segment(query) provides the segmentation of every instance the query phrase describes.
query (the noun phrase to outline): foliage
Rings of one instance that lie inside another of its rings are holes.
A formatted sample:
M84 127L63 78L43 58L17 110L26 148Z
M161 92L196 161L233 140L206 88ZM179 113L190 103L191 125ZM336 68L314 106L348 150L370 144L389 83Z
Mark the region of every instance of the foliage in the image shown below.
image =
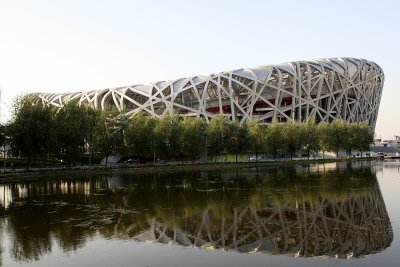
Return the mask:
M52 117L53 111L50 107L43 105L36 96L21 98L16 104L15 107L13 119L10 124L8 134L11 139L11 143L14 153L28 157L28 166L30 163L30 159L35 156L46 156L49 151L52 138L51 137L51 133L54 128Z
M317 131L319 138L319 146L322 151L322 152L329 151L330 149L328 145L329 143L329 137L330 139L329 131L330 123L328 122L321 122L317 127Z
M278 122L274 121L267 127L265 136L266 148L267 152L269 153L275 158L277 157L278 153L281 153L283 149L283 144L284 140L283 133L283 124Z
M54 139L55 143L53 145L56 150L55 153L61 156L68 164L72 164L79 160L80 155L83 150L85 144L85 140L87 136L88 123L87 122L87 110L84 106L80 106L74 101L69 101L65 106L58 110L55 116Z
M193 118L189 117L185 117L181 122L182 126L182 133L181 138L182 150L183 154L191 156L194 162L196 156L200 155L205 149L205 142L207 131L207 125L204 119L199 117Z
M365 151L369 149L369 145L373 142L373 135L367 123L349 123L345 121L341 120L336 120L331 123L323 123L319 124L318 129L318 134L320 138L320 144L321 148L325 151L330 151L335 152L338 157L339 150L344 150L350 155L352 150Z
M178 115L174 114L166 113L161 118L157 124L155 128L156 146L158 153L163 156L170 157L174 157L180 155L182 150L181 142L181 138L182 126L179 119Z
M235 154L237 162L237 155L249 150L255 152L257 160L259 152L265 152L276 158L280 153L291 157L296 154L301 153L311 154L320 150L338 153L341 149L349 153L353 150L366 151L373 140L373 135L367 123L350 123L340 120L316 124L315 118L304 122L295 122L279 123L275 121L265 127L260 121L252 120L246 123L240 123L236 120L230 121L229 117L222 115L211 118L209 125L201 118L182 118L176 114L166 114L159 118L149 117L140 112L130 118L115 109L97 110L88 105L79 106L76 101L71 101L62 107L57 109L44 105L37 96L20 97L14 104L14 116L8 126L0 125L0 145L4 144L6 136L10 138L10 143L14 155L21 155L28 158L28 162L35 157L63 159L70 164L81 160L81 155L87 146L89 153L89 164L93 152L101 152L106 158L114 153L122 154L131 153L137 156L149 157L159 155L164 157L175 158L179 156L190 156L193 160L207 149L216 159L219 154L224 151Z
M227 138L226 137L227 143L227 151L235 154L235 160L237 163L237 157L238 153L244 152L248 147L248 131L247 124L245 124L241 125L236 119L229 124Z
M155 128L157 124L158 120L153 117L146 116L141 112L137 112L130 120L126 130L125 137L125 142L128 147L129 151L135 155L140 156L154 156L155 144Z
M88 146L89 160L89 164L90 166L92 162L93 152L93 137L95 129L99 119L100 113L100 111L96 109L89 105L84 105L83 107L85 110L85 117L84 119L86 132L85 136L85 140Z
M350 154L352 150L363 151L369 150L369 146L373 141L373 135L369 128L367 123L363 122L365 123L361 123L347 124L349 134L349 138L347 138L346 147L346 151Z
M373 143L374 139L374 135L370 128L369 127L367 122L363 122L358 124L358 135L357 133L358 139L358 143L357 141L354 147L355 150L363 151L367 151L369 150L369 146Z
M1 147L5 144L6 140L6 126L0 123L0 147Z
M249 146L250 150L255 152L256 154L256 161L258 161L258 156L259 152L264 150L265 146L265 128L258 120L252 119L247 124L248 134L248 138Z
M300 151L301 145L300 141L301 135L301 129L300 125L302 124L292 121L280 125L282 126L282 135L283 139L282 148L285 154L285 156L289 155L291 159L296 152Z
M316 123L315 118L310 118L304 123L299 123L300 131L300 151L308 155L308 157L309 157L311 153L316 153L319 151L320 147L320 137L318 132Z
M107 109L101 111L100 115L97 121L97 124L94 130L94 136L93 136L95 148L105 156L106 160L105 167L107 167L108 159L109 156L114 153L123 153L125 146L124 139L124 132L128 124L126 116L122 115L118 110L114 109Z
M210 151L215 157L215 161L216 161L218 154L222 152L227 146L227 140L229 133L229 121L228 117L221 115L214 117L210 122L208 126L207 132L208 144L210 147Z

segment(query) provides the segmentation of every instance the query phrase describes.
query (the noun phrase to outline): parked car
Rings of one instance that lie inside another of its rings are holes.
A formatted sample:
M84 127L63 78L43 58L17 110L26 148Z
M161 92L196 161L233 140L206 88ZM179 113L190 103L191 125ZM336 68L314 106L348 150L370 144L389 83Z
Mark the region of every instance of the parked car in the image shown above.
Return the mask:
M383 159L386 155L382 152L378 152L377 155L377 157Z
M252 162L254 162L262 160L262 157L260 156L254 156L256 155L252 156L248 159Z
M123 162L128 165L131 164L137 164L138 162L139 161L135 158L131 158L125 161Z

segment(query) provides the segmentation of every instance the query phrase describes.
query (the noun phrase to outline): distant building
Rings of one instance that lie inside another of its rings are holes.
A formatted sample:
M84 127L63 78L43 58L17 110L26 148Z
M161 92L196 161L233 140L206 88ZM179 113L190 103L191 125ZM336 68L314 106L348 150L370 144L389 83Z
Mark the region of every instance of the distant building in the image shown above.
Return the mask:
M295 120L303 121L310 117L315 117L318 122L342 119L351 122L367 121L373 131L375 127L384 80L384 74L381 68L373 62L364 59L348 58L332 58L326 59L300 61L252 68L247 68L201 76L196 76L153 83L73 93L54 94L42 93L38 95L46 103L60 107L69 101L76 100L80 103L88 103L97 108L104 108L111 105L121 110L126 110L128 115L136 114L140 110L152 116L160 116L167 112L176 112L183 116L202 116L207 120L219 114L224 114L229 117L238 119L242 122L253 118L265 123L269 123L274 120L283 121Z
M400 155L400 140L399 136L395 136L395 140L387 140L375 139L373 145L370 146L370 151L377 153L380 153L385 156L394 157L399 157Z

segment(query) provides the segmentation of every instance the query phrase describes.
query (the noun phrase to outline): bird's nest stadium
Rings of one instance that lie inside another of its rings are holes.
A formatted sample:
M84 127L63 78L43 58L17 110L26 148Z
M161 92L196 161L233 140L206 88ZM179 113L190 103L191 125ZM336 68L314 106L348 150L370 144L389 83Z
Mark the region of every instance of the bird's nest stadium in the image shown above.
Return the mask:
M88 103L94 107L103 109L110 106L124 111L128 115L132 115L141 110L147 114L158 117L167 112L175 112L183 116L202 116L208 121L219 113L244 122L252 118L268 124L274 120L281 121L303 121L310 117L315 117L317 122L341 119L351 122L367 121L373 130L375 127L384 80L384 74L382 70L376 63L364 59L352 58L331 58L326 59L298 61L252 68L245 68L212 74L205 76L201 75L153 83L95 90L84 92L50 94L41 92L39 96L43 102L59 107L72 100L76 100L79 104Z

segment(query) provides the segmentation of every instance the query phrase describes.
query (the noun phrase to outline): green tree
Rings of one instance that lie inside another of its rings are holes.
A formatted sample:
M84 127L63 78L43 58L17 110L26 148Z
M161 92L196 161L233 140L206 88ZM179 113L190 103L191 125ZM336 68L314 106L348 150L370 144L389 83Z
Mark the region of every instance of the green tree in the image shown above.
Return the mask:
M93 151L93 137L95 129L99 119L100 113L99 109L94 109L91 105L86 105L82 107L86 108L85 109L85 117L84 122L85 120L86 126L85 124L86 134L85 139L88 146L89 161L89 165L93 164L92 163Z
M320 122L317 127L317 131L319 139L319 146L323 153L323 159L324 157L325 152L329 150L329 145L328 147L330 137L328 132L329 132L330 123L328 122Z
M285 153L285 157L289 154L291 161L293 157L293 154L297 153L300 149L301 128L301 123L291 121L282 124L283 144L283 149Z
M155 157L155 128L157 124L158 120L156 118L144 115L143 112L139 112L130 119L125 135L125 140L126 144L131 152L138 156L153 156L153 160Z
M6 136L6 126L0 123L0 146L1 148L4 144L5 146Z
M213 118L212 118L208 126L207 131L208 144L210 148L210 152L214 155L215 162L216 162L218 154L222 152L227 146L227 140L229 133L229 121L228 117L221 115L219 115Z
M259 152L264 150L265 148L265 128L258 120L252 119L247 123L248 133L249 143L251 151L255 152L256 154L256 161L258 161L258 156Z
M346 152L346 154L350 157L353 150L356 148L359 136L359 128L357 124L352 124L345 122L346 132L346 138L344 138L343 143L343 148Z
M6 162L5 163L6 159L6 126L0 123L0 148L2 148L3 152L3 172L5 172Z
M181 123L182 125L182 133L181 138L182 150L185 155L190 155L194 163L196 156L200 155L205 149L205 145L207 129L207 124L203 118L199 117L193 118L189 117L185 117Z
M124 134L128 124L127 118L119 111L115 109L107 109L101 111L95 128L93 134L94 147L105 156L105 167L107 167L108 161L108 157L114 153L123 153L125 148L124 140L125 140Z
M237 158L238 154L244 152L248 147L248 129L247 124L242 124L242 125L236 120L235 120L228 124L228 132L226 140L227 140L227 151L235 154L235 162L237 162Z
M351 127L352 134L354 142L352 146L352 150L353 149L361 152L361 158L362 156L363 151L368 151L370 147L370 146L373 142L373 134L371 130L366 122L362 122L360 123L352 124L353 127Z
M37 156L46 156L49 151L51 142L51 132L54 128L52 114L53 116L53 110L49 106L43 105L37 96L26 96L16 101L14 108L14 115L9 127L9 134L13 151L28 158L28 169L32 159Z
M181 131L182 126L180 122L179 117L175 114L165 113L161 118L155 128L156 140L156 146L159 153L164 156L169 157L175 157L181 154L182 149L181 142Z
M307 154L309 159L311 153L318 153L318 152L320 148L319 134L316 123L315 118L309 118L306 122L302 123L299 125L300 129L300 148L302 152Z
M59 155L70 165L79 160L80 156L83 151L88 131L87 113L87 109L83 106L78 105L77 101L70 101L57 112L55 118L54 139L56 148L56 153Z
M283 127L282 123L279 123L275 121L268 125L268 126L266 130L265 139L267 152L273 156L273 159L277 157L278 153L280 153L284 150L283 141L284 143L283 131Z
M337 158L341 149L346 149L347 144L348 132L348 126L346 121L340 120L336 120L330 123L321 123L319 126L320 139L321 143L321 148L325 151L330 151L335 152Z

